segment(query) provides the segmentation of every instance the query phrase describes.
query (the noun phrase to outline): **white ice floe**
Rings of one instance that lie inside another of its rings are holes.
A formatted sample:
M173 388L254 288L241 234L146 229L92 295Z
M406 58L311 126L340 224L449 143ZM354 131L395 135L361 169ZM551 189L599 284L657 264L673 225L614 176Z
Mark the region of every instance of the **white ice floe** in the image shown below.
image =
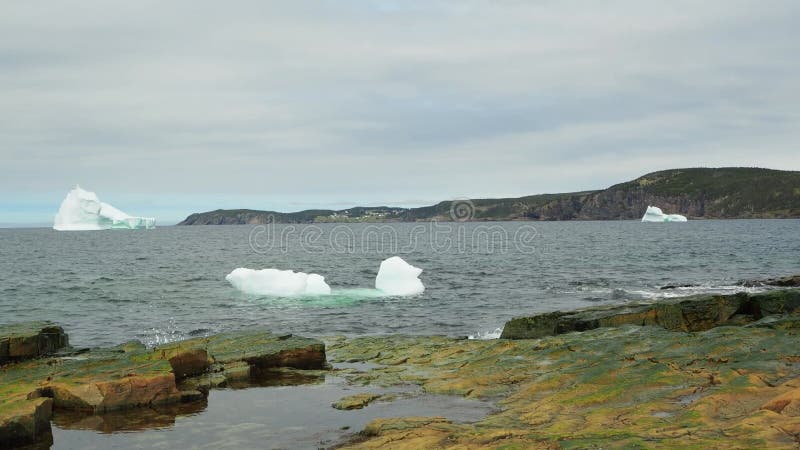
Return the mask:
M288 270L282 270L271 268L259 270L244 268L237 268L226 276L226 280L237 289L248 294L280 296L319 295L326 295L331 293L331 289L325 281L323 276L314 273L310 274Z
M70 191L62 202L54 220L53 229L61 231L76 231L114 229L149 229L155 227L155 219L131 216L106 203L100 202L96 194L76 186Z
M644 222L686 222L687 218L684 216L676 214L664 214L660 208L649 205L641 221Z
M258 270L246 268L237 268L227 275L226 279L232 286L241 291L249 294L285 297L292 296L325 295L331 294L331 289L322 275L270 268ZM343 289L336 291L336 294L355 298L362 298L388 296L404 296L420 294L426 289L418 277L422 273L422 269L413 266L405 262L402 258L396 256L387 259L382 262L375 280L375 289Z
M383 261L380 265L379 271L375 280L375 287L386 295L393 295L402 296L419 294L423 292L425 288L422 282L418 277L422 273L422 269L410 265L401 258L397 256L393 256Z

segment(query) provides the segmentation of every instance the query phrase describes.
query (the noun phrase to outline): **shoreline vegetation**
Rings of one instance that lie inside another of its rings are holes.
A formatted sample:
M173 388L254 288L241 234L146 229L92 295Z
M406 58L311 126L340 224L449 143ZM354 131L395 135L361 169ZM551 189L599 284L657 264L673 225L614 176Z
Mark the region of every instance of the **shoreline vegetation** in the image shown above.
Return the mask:
M648 303L630 303L514 318L507 323L500 339L483 341L439 336L405 336L331 337L319 340L257 329L200 337L149 348L134 340L109 348L81 349L70 347L67 335L59 325L45 322L0 325L0 447L52 444L51 419L66 428L87 429L87 422L103 433L148 428L141 417L136 415L137 428L126 429L127 419L142 409L161 407L171 412L156 425L205 409L209 390L237 386L241 388L284 377L295 379L335 375L361 387L383 388L410 384L419 386L423 395L452 395L495 402L496 410L477 422L462 423L443 417L375 418L361 430L352 430L337 448L521 448L654 447L711 448L723 443L732 448L795 448L800 442L800 364L800 276L744 283L774 288L763 292L683 297ZM393 399L369 392L343 398L331 406L342 413ZM367 370L345 368L348 364L363 364Z
M656 205L671 214L681 214L691 219L800 218L800 172L755 168L688 168L667 170L650 173L631 181L618 184L602 190L567 193L534 195L516 198L458 200L444 201L432 206L409 208L383 206L373 207L357 207L341 210L307 210L289 213L244 209L226 209L191 214L177 225L211 225L289 223L362 223L433 221L500 221L625 220L640 219L649 205Z

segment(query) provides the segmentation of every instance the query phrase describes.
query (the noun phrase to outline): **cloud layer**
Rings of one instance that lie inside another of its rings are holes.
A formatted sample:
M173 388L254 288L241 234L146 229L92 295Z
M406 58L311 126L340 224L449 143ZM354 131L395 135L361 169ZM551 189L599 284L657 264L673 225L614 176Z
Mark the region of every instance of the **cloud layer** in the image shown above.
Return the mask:
M286 210L382 203L410 206L452 197L505 196L603 187L657 169L684 166L752 165L800 170L800 58L799 3L795 1L613 1L600 4L589 1L439 1L153 2L112 3L101 1L19 2L3 7L0 29L0 222L47 221L70 186L78 182L131 213L179 218L195 210L234 206Z

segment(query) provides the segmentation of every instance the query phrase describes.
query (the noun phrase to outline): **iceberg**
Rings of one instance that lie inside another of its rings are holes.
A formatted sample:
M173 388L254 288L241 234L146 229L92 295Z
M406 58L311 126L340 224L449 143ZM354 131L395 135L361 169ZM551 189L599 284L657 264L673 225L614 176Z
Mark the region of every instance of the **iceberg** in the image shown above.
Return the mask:
M227 275L226 279L232 286L241 291L249 294L278 296L282 297L304 295L327 295L331 293L331 289L325 281L323 276L314 273L310 274L288 270L282 270L271 268L257 270L246 268L237 268Z
M643 222L687 222L687 218L684 216L676 214L664 214L660 208L653 206L648 206L647 210L641 220Z
M73 231L119 229L150 229L155 227L155 219L131 216L108 204L100 201L96 194L76 186L70 191L62 202L54 220L53 229L61 231Z
M396 255L385 260L380 264L379 271L375 280L375 287L384 294L402 296L419 294L423 292L425 288L422 282L418 277L422 273L422 269L410 265L401 258Z
M269 268L257 270L246 268L237 268L224 277L233 287L245 293L251 294L281 297L330 295L332 291L322 275ZM337 295L351 298L363 298L387 296L404 296L420 294L426 289L419 277L423 270L407 263L400 257L395 256L382 261L379 271L375 279L375 289L364 288L358 289L344 289L336 291Z

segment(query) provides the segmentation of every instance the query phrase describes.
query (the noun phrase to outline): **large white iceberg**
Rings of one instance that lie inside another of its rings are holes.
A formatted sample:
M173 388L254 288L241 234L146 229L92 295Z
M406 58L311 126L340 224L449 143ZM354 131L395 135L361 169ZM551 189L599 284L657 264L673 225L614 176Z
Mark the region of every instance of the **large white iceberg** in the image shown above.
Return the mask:
M326 295L331 294L331 288L325 281L324 276L313 273L309 274L272 268L257 270L246 268L237 268L228 274L225 278L232 286L241 291L250 294L282 297L320 295ZM419 277L423 270L407 263L400 257L395 256L384 260L381 264L375 280L375 289L358 289L338 290L339 294L354 297L398 296L416 295L423 292L425 288Z
M237 268L226 276L226 280L237 289L248 294L278 296L282 297L304 295L326 295L331 293L331 289L324 280L323 276L314 273L310 274L288 270L282 270L271 268L257 270L245 268Z
M100 202L96 194L76 186L70 191L62 202L54 220L53 229L61 231L72 231L118 229L149 229L155 227L155 219L131 216L106 203Z
M641 221L644 222L687 222L687 218L684 216L676 214L664 214L660 208L649 205Z
M402 296L419 294L423 292L425 288L422 282L418 277L422 273L422 269L412 266L399 257L395 256L382 261L378 274L375 280L375 287L385 294Z

